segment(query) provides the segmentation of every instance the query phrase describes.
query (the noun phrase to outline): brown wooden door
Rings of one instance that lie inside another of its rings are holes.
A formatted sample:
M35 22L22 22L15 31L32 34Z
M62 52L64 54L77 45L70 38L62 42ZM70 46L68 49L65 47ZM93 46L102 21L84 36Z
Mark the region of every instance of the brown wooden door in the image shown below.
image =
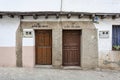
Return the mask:
M78 30L67 30L63 31L63 66L80 66L80 31Z
M52 64L52 31L50 30L40 30L36 31L35 38L36 36L36 64L39 65L48 65Z

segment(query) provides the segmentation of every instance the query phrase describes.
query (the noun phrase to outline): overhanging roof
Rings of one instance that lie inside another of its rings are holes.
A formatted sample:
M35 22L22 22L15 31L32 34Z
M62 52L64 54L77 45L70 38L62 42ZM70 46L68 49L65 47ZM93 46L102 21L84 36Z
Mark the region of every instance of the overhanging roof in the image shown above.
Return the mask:
M63 15L69 14L76 15L82 14L87 15L92 15L92 14L100 16L98 15L120 15L120 13L97 13L83 12L67 12L63 11L65 12L61 11L38 11L34 12L36 11L30 12L23 12L9 11L0 11L0 15L21 15L26 16L39 15L43 15L47 14L50 15L54 15L58 14Z
M2 11L4 12L0 12L0 18L2 18L2 16L8 16L12 18L14 18L14 16L19 16L22 20L24 17L25 16L33 16L34 19L37 19L39 15L40 16L45 16L46 20L48 17L49 16L56 16L56 18L58 18L62 16L66 16L67 18L71 18L71 16L78 16L78 18L81 18L86 16L87 17L91 18L91 19L96 17L97 16L101 17L101 19L103 19L109 16L110 17L112 17L112 19L119 18L120 17L120 13L95 13L81 12L67 12L59 11L55 12L51 11L37 12L8 12Z

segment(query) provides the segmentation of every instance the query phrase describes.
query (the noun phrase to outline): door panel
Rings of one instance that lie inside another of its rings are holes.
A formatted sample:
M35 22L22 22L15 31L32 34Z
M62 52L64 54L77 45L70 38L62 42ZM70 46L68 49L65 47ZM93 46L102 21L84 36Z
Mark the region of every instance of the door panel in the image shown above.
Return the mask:
M35 32L36 42L36 64L39 65L48 65L52 64L52 32L49 30L38 30Z
M63 32L63 65L66 66L80 66L80 31L78 30L66 30L64 31Z

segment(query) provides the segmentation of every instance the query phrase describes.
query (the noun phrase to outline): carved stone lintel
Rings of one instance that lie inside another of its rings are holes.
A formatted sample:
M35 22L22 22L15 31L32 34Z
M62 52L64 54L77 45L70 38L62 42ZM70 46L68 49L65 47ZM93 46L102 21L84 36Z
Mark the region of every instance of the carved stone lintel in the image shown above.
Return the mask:
M32 27L32 28L36 28L34 27L38 28L43 27L41 28L46 27L48 27L48 25L42 25L39 23L35 23L37 24L33 24Z

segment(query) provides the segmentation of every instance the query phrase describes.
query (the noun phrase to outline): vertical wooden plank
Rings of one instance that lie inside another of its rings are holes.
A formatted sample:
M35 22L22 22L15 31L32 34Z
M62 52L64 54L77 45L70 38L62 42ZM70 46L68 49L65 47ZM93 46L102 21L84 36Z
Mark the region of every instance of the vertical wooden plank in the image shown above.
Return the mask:
M80 31L76 30L68 30L70 31L66 30L64 31L63 32L63 65L66 66L79 66L80 64L80 55L79 57L80 53Z
M38 30L40 31L36 31L36 64L41 65L50 65L52 62L52 57L51 59L52 55L52 34L50 30Z

